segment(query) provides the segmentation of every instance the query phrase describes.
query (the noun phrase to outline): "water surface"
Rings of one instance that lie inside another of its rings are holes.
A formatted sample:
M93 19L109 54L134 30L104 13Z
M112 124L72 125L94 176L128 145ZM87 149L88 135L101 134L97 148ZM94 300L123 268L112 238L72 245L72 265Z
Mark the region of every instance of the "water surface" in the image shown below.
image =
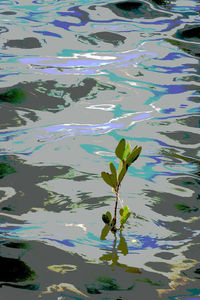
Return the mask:
M199 281L200 277L199 254L199 164L199 54L199 16L200 6L198 1L163 0L107 2L95 1L44 1L0 1L1 66L0 85L0 181L1 257L0 299L91 299L176 299L200 299ZM132 213L128 223L121 234L114 235L110 233L105 240L101 238L102 223L101 214L114 209L114 199L111 191L100 178L101 171L108 170L108 162L112 161L117 166L114 149L123 136L133 144L142 146L142 154L135 164L130 168L122 185L120 196L129 207Z

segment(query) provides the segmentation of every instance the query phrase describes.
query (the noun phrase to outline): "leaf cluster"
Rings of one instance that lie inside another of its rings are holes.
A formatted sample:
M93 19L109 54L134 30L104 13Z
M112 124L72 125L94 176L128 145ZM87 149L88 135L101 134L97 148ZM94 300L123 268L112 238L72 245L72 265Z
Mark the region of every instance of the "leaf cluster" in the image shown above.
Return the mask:
M131 146L129 142L126 143L125 139L123 137L118 144L115 150L115 152L116 156L120 159L119 166L117 172L113 163L111 161L109 164L110 169L110 173L106 172L101 172L101 176L106 183L116 190L120 185L130 165L135 161L136 161L140 154L142 149L142 147L135 146L133 150L131 150Z
M104 229L103 236L106 234L107 235L109 231L110 230L114 232L118 230L117 229L115 226L114 221L110 212L108 210L105 215L104 213L102 216L102 218L103 222L107 225L106 226ZM125 208L121 208L119 212L120 214L120 229L124 227L123 226L127 221L131 214L129 209L127 205L123 207Z
M110 173L106 172L102 172L101 175L103 179L108 185L112 187L112 189L116 196L114 214L113 218L109 211L102 215L102 221L106 224L103 230L101 236L103 240L111 229L114 234L117 230L116 225L116 220L117 206L119 198L119 188L122 181L129 167L139 156L141 152L142 147L135 146L132 150L129 142L126 143L125 139L123 137L118 144L115 150L116 155L120 160L119 165L117 170L112 162L109 163ZM124 207L120 209L119 214L120 212L120 229L122 229L124 224L125 224L130 216L130 212L128 206L124 206Z

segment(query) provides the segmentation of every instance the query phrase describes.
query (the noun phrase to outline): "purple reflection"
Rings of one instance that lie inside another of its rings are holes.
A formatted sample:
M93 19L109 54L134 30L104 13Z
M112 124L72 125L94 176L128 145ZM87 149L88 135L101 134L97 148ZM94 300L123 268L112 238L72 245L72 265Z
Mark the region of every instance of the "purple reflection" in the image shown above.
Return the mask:
M149 113L143 113L145 114L141 114L133 118L133 120L140 120L150 117L151 114Z
M3 142L1 149L7 149L6 153L14 152L15 153L30 154L34 151L40 149L45 143L49 143L57 141L70 136L79 135L95 135L104 134L117 129L127 129L134 125L136 122L144 120L151 116L152 111L145 112L131 113L125 114L121 117L113 119L106 123L100 124L78 124L74 123L68 124L63 124L48 126L43 126L39 128L34 128L8 131L8 130L0 132L0 142ZM12 143L11 148L13 150L8 150L10 141ZM3 144L6 143L6 145Z
M95 53L90 53L90 55L86 53L80 54L75 53L72 57L45 58L33 57L28 57L20 59L20 63L31 65L32 68L36 67L38 71L39 70L48 73L52 73L57 74L61 72L64 74L74 72L78 70L79 73L85 73L92 74L96 72L101 67L109 64L116 68L120 65L128 65L133 63L138 63L156 56L156 54L149 52L145 52L134 50L135 51L130 51L122 53L115 53L115 55L108 55L108 53L101 53L101 57ZM80 68L86 68L82 70Z

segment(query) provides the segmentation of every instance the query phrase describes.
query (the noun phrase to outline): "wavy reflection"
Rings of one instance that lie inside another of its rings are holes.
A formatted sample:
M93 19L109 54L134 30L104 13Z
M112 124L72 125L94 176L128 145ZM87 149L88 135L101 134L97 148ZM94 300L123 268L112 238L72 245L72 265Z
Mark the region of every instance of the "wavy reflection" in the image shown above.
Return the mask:
M0 133L0 144L2 141L2 144L6 143L5 146L1 145L2 153L17 153L30 154L34 151L40 149L44 143L54 142L70 136L79 135L96 135L108 133L113 130L118 129L127 129L139 122L146 120L153 117L153 111L145 111L143 112L131 113L125 114L120 117L111 119L109 122L101 124L76 124L76 123L42 127L33 129L22 129L18 130L4 131ZM10 146L10 151L8 150ZM11 145L8 143L11 142ZM21 148L21 150L17 149Z
M99 72L104 69L108 65L114 68L144 61L156 56L155 52L148 52L141 50L135 49L137 50L129 50L124 52L114 53L111 52L111 56L109 53L102 53L98 54L94 52L90 53L74 53L72 57L60 57L56 58L52 57L40 58L32 57L28 57L20 59L20 63L26 64L30 68L42 71L46 73L57 74L63 73L64 74L94 74Z

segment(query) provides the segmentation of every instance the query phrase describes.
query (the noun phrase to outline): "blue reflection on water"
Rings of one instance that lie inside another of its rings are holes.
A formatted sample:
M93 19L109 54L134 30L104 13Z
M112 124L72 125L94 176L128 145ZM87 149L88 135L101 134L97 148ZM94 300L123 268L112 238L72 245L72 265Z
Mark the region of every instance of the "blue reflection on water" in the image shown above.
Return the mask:
M189 297L191 298L186 298L183 300L199 300L200 298L200 297L194 297L196 298L192 297L193 298Z
M103 134L107 133L116 129L120 129L125 130L126 128L130 128L134 126L135 122L147 119L151 116L153 111L148 112L144 112L132 113L125 114L121 117L112 119L108 122L103 124L64 124L52 126L42 126L39 128L21 129L17 130L5 131L0 132L0 142L8 142L13 140L13 144L17 145L21 144L25 149L18 150L12 149L10 152L8 149L7 153L11 152L16 153L29 154L34 151L39 149L44 146L46 142L54 142L60 140L69 136L80 135L96 135ZM93 145L88 146L84 145L83 148L91 153L94 149ZM6 153L5 148L2 149L2 153ZM118 119L119 120L125 123L118 123ZM160 140L159 143L164 144ZM15 139L20 138L20 141ZM38 146L37 143L41 143Z
M58 239L53 237L48 237L44 236L51 234L48 232L45 233L43 227L35 225L29 226L25 225L19 226L13 226L9 228L1 228L0 231L2 237L8 237L12 239L19 239L19 238L24 240L35 239L35 236L41 240L46 240L67 246L68 247L75 247L79 245L88 245L94 247L100 248L106 250L110 250L113 248L113 244L114 238L107 240L101 240L99 236L91 232L88 232L79 237L75 240L63 238ZM129 251L141 250L145 250L149 248L154 249L154 248L165 247L165 246L170 247L170 242L162 239L154 238L148 235L146 236L135 234L130 234L126 237L125 235L124 237L126 240ZM44 234L40 234L40 230L42 233ZM120 242L118 239L118 243Z
M75 245L72 240L65 239L61 241L57 239L47 238L43 238L43 240L47 240L51 241L65 245L69 247L75 247Z
M169 108L167 109L162 109L161 112L165 114L171 114L169 113L173 112L177 110L174 108Z
M60 38L62 38L62 36L56 33L55 33L48 31L39 31L36 30L32 32L43 34L41 35L48 36L52 36Z

